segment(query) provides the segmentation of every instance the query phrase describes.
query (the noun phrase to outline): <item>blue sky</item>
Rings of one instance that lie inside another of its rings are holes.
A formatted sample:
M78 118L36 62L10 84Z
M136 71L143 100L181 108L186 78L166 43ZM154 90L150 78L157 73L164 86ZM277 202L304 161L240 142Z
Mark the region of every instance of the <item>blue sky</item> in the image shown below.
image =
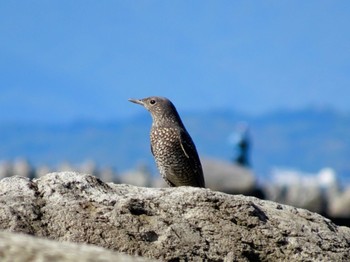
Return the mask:
M133 115L141 112L140 108L129 103L127 99L131 97L139 98L151 95L160 95L170 97L180 111L204 110L218 108L238 110L253 114L259 114L282 108L300 108L311 105L328 106L350 113L350 1L137 1L112 1L64 0L42 1L0 1L0 70L1 74L0 97L0 121L40 121L53 122L70 121L78 118L109 119Z

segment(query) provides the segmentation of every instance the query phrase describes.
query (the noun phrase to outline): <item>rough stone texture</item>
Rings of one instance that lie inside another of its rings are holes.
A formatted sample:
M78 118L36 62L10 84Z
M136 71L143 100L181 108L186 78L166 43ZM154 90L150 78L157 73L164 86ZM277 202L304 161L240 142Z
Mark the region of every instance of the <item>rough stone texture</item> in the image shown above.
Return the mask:
M111 261L140 262L153 261L148 259L140 257L136 257L110 251L103 248L90 245L64 242L60 242L48 240L26 235L6 232L0 232L0 260L3 262L16 262L47 261L53 262L57 261L62 262L106 262Z
M143 188L127 185L106 184L92 176L68 172L49 174L32 182L25 178L16 177L6 178L0 181L0 228L12 231L21 232L62 241L83 242L130 254L171 261L195 260L226 261L350 261L350 228L337 226L327 219L309 211L240 195L229 195L207 189L185 187L156 189L152 188Z

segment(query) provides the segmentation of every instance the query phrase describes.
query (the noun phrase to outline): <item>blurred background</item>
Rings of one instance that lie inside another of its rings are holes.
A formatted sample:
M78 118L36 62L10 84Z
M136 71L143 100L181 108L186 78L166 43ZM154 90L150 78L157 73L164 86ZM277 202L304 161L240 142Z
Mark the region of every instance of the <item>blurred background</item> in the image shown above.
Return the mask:
M330 217L339 223L348 225L350 216L350 48L350 2L346 1L90 1L49 1L38 0L34 1L0 1L0 139L0 176L21 175L36 177L58 170L73 170L98 175L103 180L147 186L163 186L156 169L149 147L149 133L151 118L146 110L128 102L127 98L141 98L153 95L165 96L173 101L196 145L202 160L208 187L230 193L242 193L310 209Z

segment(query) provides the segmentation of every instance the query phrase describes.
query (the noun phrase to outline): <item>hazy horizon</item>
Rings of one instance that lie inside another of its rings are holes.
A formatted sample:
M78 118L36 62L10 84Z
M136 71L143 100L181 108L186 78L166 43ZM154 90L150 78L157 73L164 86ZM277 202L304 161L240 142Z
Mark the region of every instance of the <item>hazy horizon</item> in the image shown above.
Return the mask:
M151 116L146 110L139 106L139 110L134 111L125 115L116 113L114 116L112 114L107 117L101 116L96 116L92 117L86 116L78 116L70 118L52 118L48 117L40 119L32 118L6 118L0 119L2 124L23 124L54 125L68 125L81 122L82 123L86 122L97 123L120 122L127 121L143 117L149 118L151 123ZM326 111L335 113L344 116L350 116L350 111L341 110L330 105L306 105L298 108L292 108L284 107L276 108L262 112L246 112L242 110L227 108L220 108L188 109L177 108L178 111L181 117L199 114L216 113L233 114L238 115L243 117L242 121L244 121L244 117L251 119L257 119L280 113L301 113L307 111ZM130 104L131 108L136 105Z

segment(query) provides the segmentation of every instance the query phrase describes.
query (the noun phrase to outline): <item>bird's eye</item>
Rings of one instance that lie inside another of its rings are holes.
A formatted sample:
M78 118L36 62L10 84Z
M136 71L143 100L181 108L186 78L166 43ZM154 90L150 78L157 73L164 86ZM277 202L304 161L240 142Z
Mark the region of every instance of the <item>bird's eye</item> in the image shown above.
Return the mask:
M152 105L156 103L156 101L154 100L150 100L150 104L152 104Z

